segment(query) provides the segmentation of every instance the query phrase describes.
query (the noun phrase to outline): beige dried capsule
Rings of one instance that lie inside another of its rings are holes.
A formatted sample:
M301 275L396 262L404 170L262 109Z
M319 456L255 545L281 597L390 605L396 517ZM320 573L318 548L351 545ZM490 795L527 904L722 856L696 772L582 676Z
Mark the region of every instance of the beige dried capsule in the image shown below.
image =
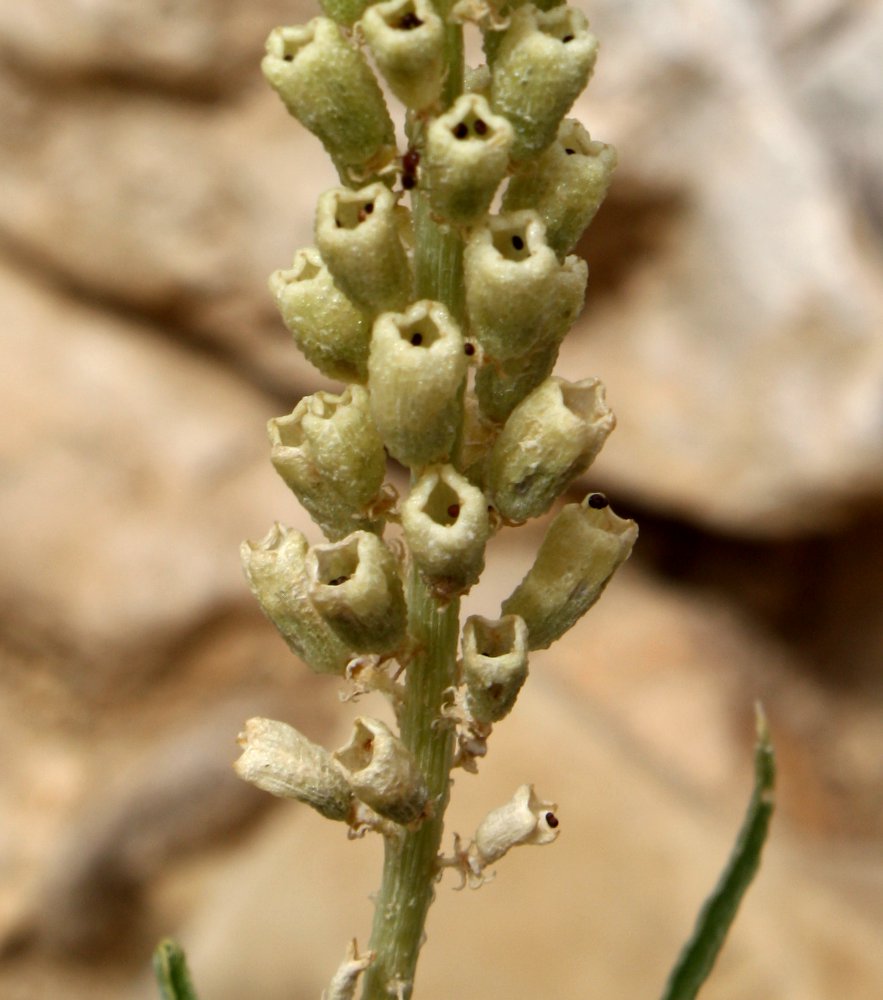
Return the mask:
M311 806L324 816L334 820L345 820L349 817L354 797L341 768L337 765L329 752L312 742L291 726L279 721L257 717L248 720L237 741L244 752L234 764L235 772L243 779L276 796L295 799Z
M419 110L434 104L440 97L444 73L444 23L428 0L390 0L367 7L360 23L363 35L378 67L395 95L408 108Z
M512 158L520 160L539 153L554 140L560 122L588 82L597 54L598 42L588 30L588 23L584 15L573 7L562 5L543 13L530 3L514 12L509 26L502 38L492 64L491 105L496 112L508 118L516 132Z
M488 470L489 497L503 517L512 521L523 521L543 514L573 479L585 471L598 454L615 425L615 418L606 403L603 384L596 377L573 383L553 376L545 381L519 404L509 417L492 449Z
M575 119L565 119L561 124L555 141L536 159L524 162L507 186L502 205L505 212L531 208L537 211L545 225L547 242L561 259L571 251L596 214L607 193L617 162L617 153L613 146L592 140L585 128Z
M316 17L305 25L276 28L269 34L261 67L265 77L282 99L290 113L320 140L328 152L344 184L354 186L368 179L393 159L396 151L394 129L379 86L364 56L345 36L335 22L326 17Z
M592 493L582 503L566 505L552 522L542 543L532 567L511 596L502 603L503 614L518 614L524 619L529 631L529 649L545 649L559 638L594 604L616 570L630 555L638 533L636 522L615 516L602 494Z
M433 213L447 222L459 225L476 223L487 211L496 191L507 171L514 133L507 119L493 113L484 97L474 93L461 95L447 111L432 121L427 130L425 148L421 164Z
M306 538L298 531L286 528L277 523L264 538L257 542L244 542L241 547L241 558L249 585L264 612L277 628L291 649L316 673L342 675L351 657L350 651L319 614L307 595L309 583L305 568L308 545Z
M472 719L483 724L497 722L509 714L528 675L528 630L522 619L516 615L509 615L497 620L488 619L480 616L471 616L465 621L462 637L462 655L463 677L466 687L466 707Z
M527 210L494 217L471 233L464 250L464 274L467 310L472 331L481 344L488 358L497 362L522 356L561 339L582 309L588 266L580 259L571 255L562 264L546 242L543 223L535 212Z
M486 497L483 493L450 465L427 468L416 482L401 508L401 522L412 558L422 574L439 594L447 596L465 592L477 581L484 566L484 550L490 531Z
M317 369L330 378L346 382L364 382L367 377L367 364L372 322L370 317L350 301L337 287L318 250L311 247L296 252L291 269L274 271L269 280L270 291L285 323L302 353Z
M386 471L386 460L382 442L371 417L368 391L361 386L351 384L340 396L324 391L302 398L290 415L269 420L268 431L271 443L271 460L276 470L330 540L337 540L358 529L379 530L383 522L372 516L370 509L380 495Z
M398 737L382 722L376 719L360 717L355 720L351 738L347 745L335 752L334 757L343 768L350 786L358 798L380 815L401 824L413 823L426 815L429 795L425 780L413 757Z
M539 799L534 793L533 786L525 784L518 789L510 802L494 810L485 818L476 831L474 845L481 867L494 863L506 854L512 847L524 844L544 845L553 842L559 834L559 821L555 814L556 804Z
M384 313L374 323L369 361L369 384L372 415L390 455L405 465L420 466L447 458L454 444L460 417L460 397L468 366L462 334L445 307L440 303L424 300L412 304L404 313Z
M388 653L402 643L406 627L406 605L396 559L381 539L369 532L357 531L340 542L312 547L306 559L310 599L325 620L346 645L360 653Z
M410 297L412 284L409 263L400 236L401 225L396 206L396 196L383 184L378 182L356 191L340 188L331 189L320 196L317 207L315 230L316 242L323 259L338 286L353 303L373 314L402 307Z

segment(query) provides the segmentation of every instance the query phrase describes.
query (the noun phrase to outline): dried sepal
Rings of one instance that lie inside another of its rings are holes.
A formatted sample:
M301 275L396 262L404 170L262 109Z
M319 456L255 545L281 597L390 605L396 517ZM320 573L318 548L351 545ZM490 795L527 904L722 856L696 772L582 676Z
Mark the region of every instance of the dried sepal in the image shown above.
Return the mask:
M324 816L334 820L348 820L352 808L354 797L343 773L328 751L312 742L291 726L279 721L257 717L248 720L238 738L242 753L233 766L239 777L276 796L298 800L311 806Z
M492 811L481 823L475 833L474 849L482 868L499 860L513 847L526 844L543 845L553 842L560 834L559 822L555 812L557 805L538 798L535 794L532 785L526 784L519 787L510 802Z

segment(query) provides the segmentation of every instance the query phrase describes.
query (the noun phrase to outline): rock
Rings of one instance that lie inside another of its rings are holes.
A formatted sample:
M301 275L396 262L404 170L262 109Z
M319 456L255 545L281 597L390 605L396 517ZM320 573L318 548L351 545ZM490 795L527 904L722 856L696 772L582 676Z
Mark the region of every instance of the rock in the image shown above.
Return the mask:
M238 89L253 72L269 26L308 16L309 4L266 0L245 6L216 0L174 0L134 7L120 0L94 0L85 4L72 4L59 0L45 0L38 9L29 6L5 7L0 12L0 32L6 57L32 74L43 76L62 85L77 77L109 77L159 89L192 93L205 97Z

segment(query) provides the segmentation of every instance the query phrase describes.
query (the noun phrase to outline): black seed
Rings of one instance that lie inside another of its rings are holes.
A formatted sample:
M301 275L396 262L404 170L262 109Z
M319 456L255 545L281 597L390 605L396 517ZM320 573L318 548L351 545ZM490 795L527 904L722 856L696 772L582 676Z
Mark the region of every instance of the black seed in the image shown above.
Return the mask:
M454 127L453 134L457 139L465 139L468 135L468 126L462 122Z
M574 155L575 151L574 149L570 148L566 148L565 151L567 155Z
M588 506L594 509L603 509L609 506L609 502L603 494L599 493L594 493L589 495L586 501Z
M453 519L457 518L460 512L460 505L455 503L448 506L447 511L448 516Z
M488 131L488 124L481 119L477 119L474 123L474 129L477 135L485 135Z
M558 827L560 822L553 812L547 812L545 816L546 823L550 828L554 829Z
M473 356L475 353L475 345L467 342L464 346L464 351L467 356Z
M328 583L329 586L337 586L342 584L346 582L350 577L343 575L330 580Z
M519 251L524 249L524 241L521 236L516 235L511 238L512 245L515 249Z
M571 35L567 35L562 38L562 43L567 43L573 40L575 36Z
M420 26L424 23L413 11L409 11L401 18L396 26L403 30L409 30Z
M371 214L374 209L374 203L367 203L364 207L365 214Z
M283 60L288 62L292 62L294 59L294 55L290 53L286 53L283 57Z
M415 346L418 346L422 344L423 338L422 334L419 332L414 332L410 339L410 343Z
M402 180L402 185L403 189L408 190L413 189L416 185L416 178L411 175L403 175Z

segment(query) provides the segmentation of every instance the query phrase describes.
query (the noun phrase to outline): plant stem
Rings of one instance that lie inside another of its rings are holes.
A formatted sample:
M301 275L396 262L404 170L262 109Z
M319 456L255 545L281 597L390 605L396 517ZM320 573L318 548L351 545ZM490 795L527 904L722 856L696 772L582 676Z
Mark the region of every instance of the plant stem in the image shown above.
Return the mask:
M455 683L456 648L459 631L459 601L455 598L442 610L418 574L412 567L409 582L409 610L412 634L420 649L407 666L406 699L401 721L402 738L420 765L428 783L435 812L419 829L385 841L383 882L377 899L370 947L377 955L365 975L362 1000L388 1000L399 989L403 998L410 997L427 912L433 898L444 813L447 805L453 741L449 726L438 724L444 691Z
M383 880L376 901L370 947L377 956L364 975L362 1000L387 1000L398 995L405 1000L410 997L428 909L433 900L445 811L448 801L454 738L448 725L439 724L445 691L456 684L456 659L459 630L459 598L453 598L443 607L429 590L415 567L409 569L408 591L409 629L417 651L407 665L405 700L400 722L402 740L414 755L428 783L434 812L416 831L405 831L401 837L385 839ZM432 220L427 198L418 189L412 195L415 241L414 263L417 297L443 302L457 321L463 322L462 239L457 232ZM447 69L444 102L448 106L462 90L463 68L462 31L458 25L447 25L445 46ZM447 3L438 3L439 13L445 15Z

